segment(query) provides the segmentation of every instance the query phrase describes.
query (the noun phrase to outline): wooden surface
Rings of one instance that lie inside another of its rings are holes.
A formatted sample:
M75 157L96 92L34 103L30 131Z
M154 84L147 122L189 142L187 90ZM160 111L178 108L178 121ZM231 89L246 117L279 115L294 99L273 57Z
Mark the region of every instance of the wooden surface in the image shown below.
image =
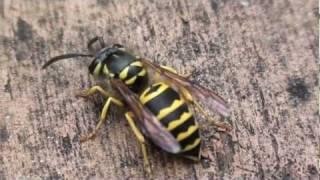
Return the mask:
M318 16L317 1L305 0L254 1L240 0L205 0L195 1L187 0L113 1L109 0L85 1L77 0L35 1L0 0L0 165L0 179L144 179L143 162L139 147L120 110L113 108L97 138L84 144L79 144L79 137L91 131L96 125L103 101L99 96L90 101L74 98L75 91L93 85L94 81L89 77L87 67L91 60L82 59L60 62L45 70L41 70L41 65L51 57L65 52L86 52L86 41L96 35L103 35L108 44L121 43L160 64L167 64L179 69L197 69L191 76L194 81L216 91L228 100L232 108L232 115L229 121L234 128L229 135L217 132L199 116L198 121L206 126L202 132L204 141L203 154L207 159L195 163L172 157L152 146L148 150L155 179L319 179L320 135L318 108Z

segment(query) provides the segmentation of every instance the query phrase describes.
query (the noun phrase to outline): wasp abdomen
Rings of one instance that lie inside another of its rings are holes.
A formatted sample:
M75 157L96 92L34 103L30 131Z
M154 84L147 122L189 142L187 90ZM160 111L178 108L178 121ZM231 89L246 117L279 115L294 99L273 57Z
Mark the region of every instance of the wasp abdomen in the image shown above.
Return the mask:
M140 101L153 113L164 127L174 136L181 146L181 150L179 154L192 159L198 159L200 150L200 144L201 142L198 127L192 114L183 98L173 89L168 85L162 82L152 85L143 92L140 97Z

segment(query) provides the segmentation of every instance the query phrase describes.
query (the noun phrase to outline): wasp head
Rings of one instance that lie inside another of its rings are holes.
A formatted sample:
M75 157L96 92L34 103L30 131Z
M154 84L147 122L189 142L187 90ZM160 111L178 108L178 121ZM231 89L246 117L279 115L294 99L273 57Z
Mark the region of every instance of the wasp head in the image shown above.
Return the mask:
M71 53L59 55L52 58L43 65L42 68L44 69L53 63L64 59L67 59L79 57L92 57L93 59L92 63L89 66L89 73L95 76L99 76L103 74L103 71L106 75L106 70L105 65L107 60L111 55L115 53L121 49L123 50L123 46L118 44L114 44L114 45L110 47L106 47L104 42L102 38L97 36L89 41L87 45L89 52L88 54L76 53Z
M118 44L114 44L112 47L104 48L101 49L101 50L96 53L95 57L89 66L89 72L96 77L100 76L101 75L110 75L110 72L108 72L107 66L106 66L108 62L108 58L114 54L118 52L123 50L123 46Z

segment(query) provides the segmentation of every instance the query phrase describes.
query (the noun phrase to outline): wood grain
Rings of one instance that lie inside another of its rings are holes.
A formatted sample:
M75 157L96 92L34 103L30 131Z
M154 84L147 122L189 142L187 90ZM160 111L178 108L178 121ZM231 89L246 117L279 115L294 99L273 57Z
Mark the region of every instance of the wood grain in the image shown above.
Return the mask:
M170 156L150 145L148 150L155 179L319 179L320 134L318 110L318 57L318 7L316 1L281 0L277 1L223 0L202 0L198 1L184 0L173 1L101 0L93 1L83 0L35 1L0 0L0 152L0 179L144 179L143 162L139 147L120 110L113 108L106 124L95 139L83 144L79 144L79 137L91 131L96 125L103 102L102 98L98 97L88 101L74 97L75 91L95 84L86 70L90 60L82 59L60 62L45 70L41 70L41 65L53 56L68 52L86 52L86 42L96 35L102 35L108 44L121 43L158 63L170 65L178 69L196 69L191 76L194 81L216 91L228 100L232 108L232 115L229 121L234 128L229 135L217 132L210 126L205 126L201 133L204 139L203 155L207 158L198 163L194 163ZM199 117L200 124L206 124L206 120Z

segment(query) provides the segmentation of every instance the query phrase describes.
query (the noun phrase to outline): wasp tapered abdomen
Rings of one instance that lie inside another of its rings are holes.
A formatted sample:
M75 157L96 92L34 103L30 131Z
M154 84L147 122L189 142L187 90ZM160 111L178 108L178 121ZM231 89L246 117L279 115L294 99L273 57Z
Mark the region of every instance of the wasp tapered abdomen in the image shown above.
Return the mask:
M199 128L194 118L192 113L189 109L186 103L175 90L168 85L163 82L159 82L152 85L143 92L140 97L140 101L155 115L160 122L174 137L181 146L181 150L177 154L184 156L191 159L195 160L199 158L201 139L200 140Z

